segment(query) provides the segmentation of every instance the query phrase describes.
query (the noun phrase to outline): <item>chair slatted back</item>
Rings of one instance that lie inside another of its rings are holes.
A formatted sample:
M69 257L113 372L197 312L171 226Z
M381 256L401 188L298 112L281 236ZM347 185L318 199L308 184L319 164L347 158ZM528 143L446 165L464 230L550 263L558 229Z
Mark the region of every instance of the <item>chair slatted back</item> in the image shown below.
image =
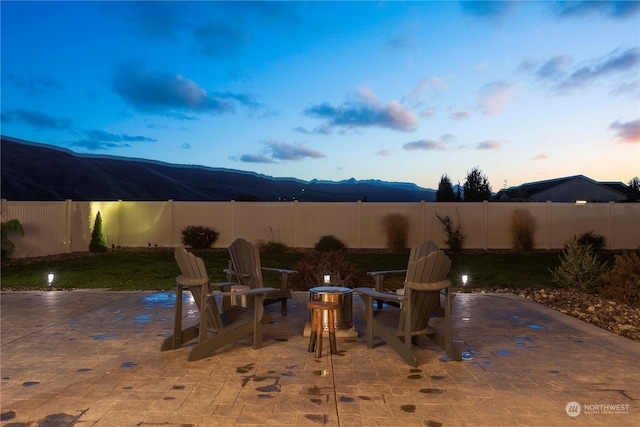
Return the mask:
M419 245L411 248L408 263L417 262L420 258L428 256L431 252L438 251L439 247L432 241L427 241Z
M181 276L176 279L178 286L186 287L191 292L199 311L202 312L203 291L209 293L209 280L204 261L182 247L179 247L175 250L174 255L181 272ZM223 329L223 325L219 310L214 298L207 298L207 328L215 331Z
M239 274L238 277L240 284L254 288L258 288L263 287L262 269L260 259L259 248L251 243L242 238L237 238L229 247L229 251L232 263L232 270Z
M409 301L411 312L411 331L418 332L427 328L430 317L434 314L435 309L440 306L440 290L451 285L447 280L451 265L451 261L445 253L438 250L409 264L407 274L408 279L405 285L405 295L409 296ZM404 324L402 315L398 331L403 330Z

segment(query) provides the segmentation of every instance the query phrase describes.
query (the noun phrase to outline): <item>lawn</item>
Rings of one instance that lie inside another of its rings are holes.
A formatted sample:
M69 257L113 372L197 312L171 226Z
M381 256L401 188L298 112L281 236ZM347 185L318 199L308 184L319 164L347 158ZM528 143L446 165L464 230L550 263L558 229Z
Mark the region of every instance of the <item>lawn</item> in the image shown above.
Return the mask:
M106 288L116 290L168 290L174 287L174 279L179 273L172 251L164 249L129 250L70 257L49 257L28 262L16 262L3 265L0 285L2 289L25 289L47 287L47 274L51 272L55 274L54 288ZM524 288L544 288L553 286L549 270L559 265L559 253L555 251L543 251L524 254L505 251L495 252L474 251L448 254L452 260L450 280L456 285L460 284L460 277L463 273L469 275L472 287L497 288L501 287ZM347 252L344 258L354 265L364 286L373 285L373 280L365 273L369 271L406 268L407 254L366 253ZM228 252L219 250L195 252L204 259L212 282L227 280L222 270L227 267ZM293 252L281 254L261 254L262 265L285 268L295 268L295 264L305 256L302 252ZM393 288L401 286L403 275L397 274L384 279L386 287ZM265 275L266 285L278 287L278 277ZM614 253L604 253L602 259L611 260Z

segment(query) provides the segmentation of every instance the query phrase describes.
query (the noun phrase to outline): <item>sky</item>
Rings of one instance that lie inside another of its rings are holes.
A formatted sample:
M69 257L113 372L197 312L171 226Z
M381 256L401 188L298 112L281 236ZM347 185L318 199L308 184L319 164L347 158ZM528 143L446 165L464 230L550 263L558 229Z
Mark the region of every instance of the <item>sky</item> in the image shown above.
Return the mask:
M445 173L453 184L463 183L471 169L479 168L495 191L529 182L582 174L597 181L627 182L640 174L640 1L603 1L473 2L469 1L197 2L55 2L1 1L1 133L6 136L63 147L78 153L148 159L171 163L250 171L274 177L339 181L353 178L412 183L435 189Z

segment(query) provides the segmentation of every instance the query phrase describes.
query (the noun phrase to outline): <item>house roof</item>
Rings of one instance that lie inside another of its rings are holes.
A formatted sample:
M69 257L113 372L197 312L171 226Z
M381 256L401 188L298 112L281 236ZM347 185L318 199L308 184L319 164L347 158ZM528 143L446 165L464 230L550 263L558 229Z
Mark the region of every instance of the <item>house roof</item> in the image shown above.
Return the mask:
M571 176L558 178L528 183L523 184L502 190L494 197L494 200L519 200L524 201L532 199L537 194L557 186L573 180L583 180L597 185L606 187L610 191L615 193L630 200L634 200L638 198L638 193L621 182L597 182L583 175L575 175Z

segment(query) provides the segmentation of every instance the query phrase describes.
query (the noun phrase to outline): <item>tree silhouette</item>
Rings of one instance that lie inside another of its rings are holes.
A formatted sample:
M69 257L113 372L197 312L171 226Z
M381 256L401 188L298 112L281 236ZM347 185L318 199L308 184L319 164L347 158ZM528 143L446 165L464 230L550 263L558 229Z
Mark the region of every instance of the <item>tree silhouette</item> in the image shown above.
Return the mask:
M463 187L464 191L464 201L475 202L487 200L491 197L491 187L487 178L477 166L468 173Z
M91 237L91 241L89 247L90 252L107 252L106 239L102 230L102 220L100 212L98 210L96 217Z
M453 189L451 181L447 174L442 175L442 176L438 186L438 190L436 192L436 202L449 202L456 201L456 195Z

